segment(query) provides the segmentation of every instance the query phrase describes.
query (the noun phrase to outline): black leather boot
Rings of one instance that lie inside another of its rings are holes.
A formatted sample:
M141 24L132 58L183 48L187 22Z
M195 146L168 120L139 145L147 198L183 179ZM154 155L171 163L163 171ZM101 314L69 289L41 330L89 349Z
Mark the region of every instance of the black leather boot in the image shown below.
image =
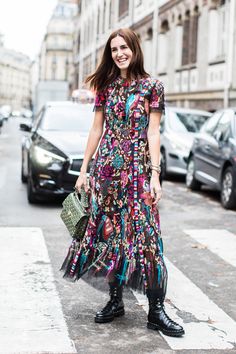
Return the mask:
M166 313L164 307L163 303L160 299L155 296L155 291L149 290L148 289L147 294L149 302L149 310L148 317L147 328L160 331L167 336L180 337L185 334L183 327L172 320L169 317Z
M109 283L109 287L110 289L109 293L110 295L110 299L104 308L100 311L96 313L95 320L96 323L104 323L113 321L115 317L123 316L125 313L124 308L124 304L122 298L123 291L123 287L121 286L117 286L117 285L113 283Z

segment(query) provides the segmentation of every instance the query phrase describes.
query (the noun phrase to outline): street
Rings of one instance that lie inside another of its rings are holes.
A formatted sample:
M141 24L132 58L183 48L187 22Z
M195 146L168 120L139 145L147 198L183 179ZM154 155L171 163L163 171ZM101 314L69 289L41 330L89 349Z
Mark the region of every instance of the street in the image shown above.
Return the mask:
M11 118L4 124L0 137L0 267L1 271L0 310L1 315L0 332L0 354L15 353L120 353L158 353L162 354L179 353L236 353L236 211L224 210L221 206L218 194L206 188L199 192L191 192L186 189L183 178L172 178L163 182L163 195L160 205L161 225L167 266L169 273L168 289L165 304L167 314L175 321L183 325L186 333L183 338L171 338L146 329L147 302L145 296L125 290L125 316L117 319L111 323L100 325L94 323L94 313L103 307L108 297L108 293L106 283L92 285L84 279L74 284L66 281L59 270L70 243L70 238L60 218L61 201L43 202L36 205L28 204L25 185L20 181L21 155L21 138L23 133L19 129L19 118Z

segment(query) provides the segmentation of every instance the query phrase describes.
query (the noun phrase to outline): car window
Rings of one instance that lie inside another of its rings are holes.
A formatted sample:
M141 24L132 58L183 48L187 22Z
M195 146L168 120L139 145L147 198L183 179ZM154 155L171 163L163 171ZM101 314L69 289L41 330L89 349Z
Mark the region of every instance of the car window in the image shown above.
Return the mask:
M48 107L42 120L40 124L40 129L48 131L73 131L88 132L92 124L93 116L92 106L84 105L80 105L75 104L74 106L58 106Z
M199 131L201 127L205 122L208 118L208 116L203 115L194 113L170 112L170 127L176 132L194 132L194 133Z
M213 132L217 125L219 120L223 113L223 111L218 111L213 114L213 115L202 127L201 131L210 134Z
M230 135L231 129L231 121L234 116L234 112L231 110L226 110L223 114L219 120L217 125L212 133L216 138L216 136L220 137L220 140L223 141L227 141Z

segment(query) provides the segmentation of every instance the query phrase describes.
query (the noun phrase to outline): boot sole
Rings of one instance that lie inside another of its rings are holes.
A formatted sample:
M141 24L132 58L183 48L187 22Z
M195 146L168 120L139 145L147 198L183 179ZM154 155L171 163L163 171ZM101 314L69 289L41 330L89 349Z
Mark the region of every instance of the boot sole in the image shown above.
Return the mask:
M97 323L106 323L111 322L113 321L115 317L120 317L125 315L125 310L123 309L120 310L113 313L114 315L113 317L107 318L103 318L95 317L94 319L96 324Z
M163 329L159 326L158 325L153 323L147 322L147 328L150 329L160 331L164 334L168 336L175 337L180 337L184 335L185 333L185 331L183 330L177 332L169 331Z

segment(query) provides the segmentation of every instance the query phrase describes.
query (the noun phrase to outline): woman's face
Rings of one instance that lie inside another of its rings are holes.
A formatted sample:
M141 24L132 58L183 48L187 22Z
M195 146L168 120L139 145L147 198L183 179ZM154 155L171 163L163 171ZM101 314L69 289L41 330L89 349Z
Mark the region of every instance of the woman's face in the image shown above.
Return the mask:
M128 67L129 67L132 57L133 54L131 50L128 46L124 39L120 36L116 36L116 37L112 39L110 44L111 46L111 52L112 58L115 63L120 70L121 74L121 76L126 77Z

